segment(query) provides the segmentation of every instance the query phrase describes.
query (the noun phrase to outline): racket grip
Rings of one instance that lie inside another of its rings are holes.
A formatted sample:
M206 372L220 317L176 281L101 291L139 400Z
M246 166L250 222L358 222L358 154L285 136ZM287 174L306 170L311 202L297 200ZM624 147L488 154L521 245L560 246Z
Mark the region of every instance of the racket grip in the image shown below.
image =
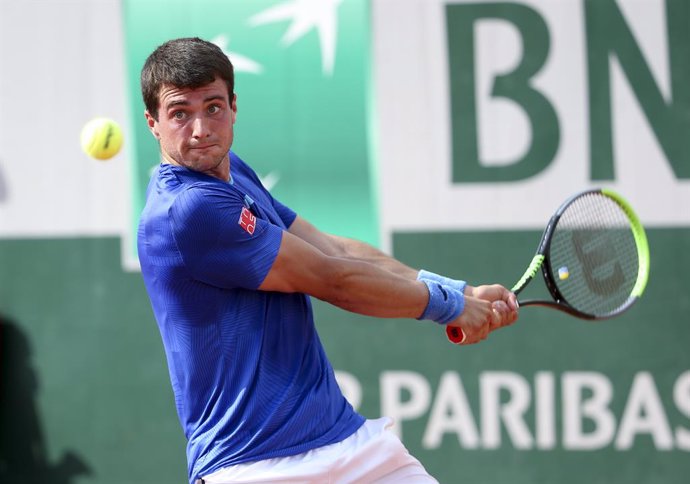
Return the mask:
M453 326L446 326L446 333L449 341L455 344L460 344L464 342L466 338L465 334L461 328Z

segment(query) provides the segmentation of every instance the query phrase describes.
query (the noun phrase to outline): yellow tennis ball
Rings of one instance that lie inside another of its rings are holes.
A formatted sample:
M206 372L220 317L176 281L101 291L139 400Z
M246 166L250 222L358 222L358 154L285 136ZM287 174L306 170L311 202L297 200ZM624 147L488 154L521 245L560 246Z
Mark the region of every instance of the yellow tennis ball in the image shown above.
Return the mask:
M81 132L81 145L82 149L86 154L95 159L104 160L111 158L117 154L122 147L123 139L122 131L119 125L113 120L106 118L95 118L85 124Z

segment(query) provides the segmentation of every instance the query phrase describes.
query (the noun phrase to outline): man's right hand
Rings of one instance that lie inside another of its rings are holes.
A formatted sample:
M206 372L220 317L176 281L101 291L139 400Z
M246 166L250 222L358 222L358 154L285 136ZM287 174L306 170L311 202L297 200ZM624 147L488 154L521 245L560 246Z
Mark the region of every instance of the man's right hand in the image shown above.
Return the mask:
M474 344L486 339L489 333L497 329L514 323L518 317L518 306L516 296L501 285L488 285L473 287L468 285L465 291L465 307L463 313L448 326L457 326L465 333L465 339L462 344Z

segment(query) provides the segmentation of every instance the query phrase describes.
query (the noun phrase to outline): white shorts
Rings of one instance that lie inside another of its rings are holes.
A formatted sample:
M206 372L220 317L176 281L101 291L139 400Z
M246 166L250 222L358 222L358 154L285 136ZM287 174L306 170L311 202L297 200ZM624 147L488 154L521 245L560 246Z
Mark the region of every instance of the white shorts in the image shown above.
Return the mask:
M420 462L409 453L400 440L390 429L393 421L389 417L366 421L356 432L341 442L322 447L297 455L280 458L274 458L227 467L203 477L204 484L255 483L326 483L330 484L359 482L372 483L403 483L438 484L436 480L428 474Z

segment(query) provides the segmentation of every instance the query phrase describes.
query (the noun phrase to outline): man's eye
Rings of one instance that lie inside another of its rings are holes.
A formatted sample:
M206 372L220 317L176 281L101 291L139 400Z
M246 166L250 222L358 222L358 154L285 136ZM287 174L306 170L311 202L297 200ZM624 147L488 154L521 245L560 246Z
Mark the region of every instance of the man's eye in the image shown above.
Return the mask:
M210 107L209 105L208 111L210 114L214 114L219 112L220 111L220 107L217 105L211 105Z
M172 118L179 120L184 118L184 112L182 111L175 111L172 116L174 117Z

